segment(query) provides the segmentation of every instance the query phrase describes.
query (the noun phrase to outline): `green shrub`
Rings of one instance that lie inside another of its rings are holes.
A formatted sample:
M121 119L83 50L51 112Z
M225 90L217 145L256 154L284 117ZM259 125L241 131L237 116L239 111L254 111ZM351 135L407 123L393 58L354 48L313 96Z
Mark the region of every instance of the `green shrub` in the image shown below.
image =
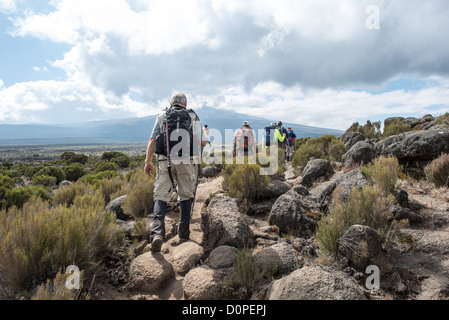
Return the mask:
M33 176L32 183L37 186L37 185L41 185L47 187L52 187L56 185L57 178L52 176L46 175L39 175L37 174Z
M362 134L363 134L366 139L381 138L382 136L381 132L380 131L381 125L381 121L375 122L373 123L369 120L367 120L366 124L362 126L357 122L353 123L350 128L347 129L346 132L358 132Z
M111 162L107 160L102 160L96 164L93 169L94 169L94 172L97 173L105 171L116 171L120 168L119 167L116 163Z
M130 164L131 160L128 156L125 155L123 156L116 157L110 160L112 162L116 164L121 168L128 168Z
M120 234L113 213L105 212L103 206L94 208L90 207L86 208L67 207L63 206L51 207L47 201L35 200L24 204L22 210L14 207L9 210L7 214L3 210L0 214L0 278L5 282L1 285L10 287L15 292L25 290L54 276L60 269L70 265L75 265L84 270L98 262L118 244Z
M27 178L32 179L34 175L44 168L43 166L30 166L28 167L27 167L24 173L24 174Z
M104 152L101 157L101 160L105 160L110 161L114 158L120 157L124 156L127 157L127 155L121 152L116 151L112 151L110 152Z
M39 198L44 201L52 201L51 189L50 187L46 187L42 185L37 185L39 186L32 186L30 187L31 191L35 198Z
M377 158L370 164L366 167L362 167L362 171L367 178L382 191L387 194L392 192L394 189L398 178L401 172L401 167L396 157L386 157L382 156Z
M444 115L437 117L437 119L436 120L438 124L442 125L444 124L449 125L449 113L445 113Z
M70 181L75 182L85 174L85 170L83 165L80 163L74 162L67 166L64 170L66 179Z
M261 199L264 195L265 190L269 183L270 179L268 176L260 175L260 166L252 164L245 164L243 165L227 165L225 171L223 183L223 187L231 197L237 198L244 208L252 200L256 200Z
M251 296L254 288L260 280L261 281L264 277L271 277L277 272L277 265L271 267L265 267L261 269L257 265L253 256L253 250L247 248L243 248L236 253L234 260L234 265L233 270L228 279L228 287L223 290L225 295L228 288L233 289L238 291L240 299L249 299Z
M127 196L126 200L123 202L122 207L125 213L136 218L144 217L146 215L152 213L154 204L153 198L155 177L150 177L146 175L143 171L136 171L135 174L130 177L129 181L125 182L120 192L122 194L126 194Z
M10 208L14 206L19 207L17 208L22 208L25 203L29 200L30 200L33 194L32 193L31 189L28 187L16 187L18 188L13 188L6 191L6 196L5 194L6 202L6 208Z
M304 144L309 140L312 138L308 137L306 138L298 138L295 142L295 150L297 150Z
M343 156L346 151L346 148L343 142L339 139L332 135L324 135L314 139L308 139L300 145L295 154L292 161L292 165L298 175L302 170L305 167L312 157L317 158L324 159L332 161L341 161Z
M303 144L295 153L292 160L292 165L295 170L298 173L300 173L304 167L305 167L312 157L321 159L325 157L325 156L324 152L312 144Z
M15 185L15 183L13 179L6 175L0 175L0 187L3 187L7 189L13 188Z
M100 187L100 181L104 179L110 179L116 177L122 177L124 176L116 171L104 171L97 173L92 173L84 176L79 180L88 183L98 188Z
M383 138L386 138L390 136L397 135L398 135L405 132L411 131L411 125L409 124L405 124L401 121L394 121L385 126L383 134Z
M56 275L54 279L50 280L49 279L44 283L38 286L35 294L32 298L32 300L56 300L60 301L65 300L81 300L79 299L88 300L89 296L83 295L83 289L84 271L80 271L80 285L79 289L68 289L66 286L66 282L69 278L70 274L59 271Z
M64 152L60 157L62 161L66 163L68 165L75 163L78 163L84 165L87 163L88 159L88 158L86 155L82 154L77 154L73 152Z
M60 168L53 166L46 166L48 167L44 167L32 176L46 175L51 176L56 178L56 184L58 184L64 180L65 179L65 175L64 171Z
M357 187L353 188L348 198L346 200L344 189L340 187L335 190L333 194L333 199L329 209L329 214L319 221L316 233L316 237L320 245L321 252L326 256L337 253L337 242L352 225L359 224L369 226L375 229L385 228L392 215L389 209L394 203L394 197L390 194L386 195L376 187L366 186L361 190Z
M93 194L94 190L92 186L80 180L70 185L61 187L55 191L53 198L53 203L56 205L63 205L68 207L73 205L76 196L87 194Z
M432 183L437 187L449 187L449 154L442 154L441 156L434 160L430 163L424 168L425 175L428 181Z
M111 178L107 178L99 180L99 189L100 191L103 195L105 201L105 205L109 203L111 200L111 196L114 194L119 193L122 188L124 184L124 180L122 176L116 176Z

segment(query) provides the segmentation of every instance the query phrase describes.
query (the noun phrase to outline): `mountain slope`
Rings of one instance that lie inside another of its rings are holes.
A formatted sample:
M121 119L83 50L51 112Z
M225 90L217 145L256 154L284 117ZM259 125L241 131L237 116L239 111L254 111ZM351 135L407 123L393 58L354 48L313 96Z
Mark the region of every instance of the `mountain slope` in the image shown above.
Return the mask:
M0 125L0 145L29 144L62 144L117 143L146 143L150 136L157 115L138 118L133 118L117 120L97 121L82 123L54 125L40 125L36 124L16 125ZM279 122L275 119L265 119L258 117L231 112L226 112L208 107L204 107L196 110L200 118L203 125L207 124L212 129L218 129L227 143L233 137L225 134L225 130L230 129L234 130L240 128L244 121L249 121L251 125L256 131L263 128L273 122ZM296 124L284 123L284 127L292 127L298 137L315 137L327 134L339 136L343 131L330 129L307 126Z

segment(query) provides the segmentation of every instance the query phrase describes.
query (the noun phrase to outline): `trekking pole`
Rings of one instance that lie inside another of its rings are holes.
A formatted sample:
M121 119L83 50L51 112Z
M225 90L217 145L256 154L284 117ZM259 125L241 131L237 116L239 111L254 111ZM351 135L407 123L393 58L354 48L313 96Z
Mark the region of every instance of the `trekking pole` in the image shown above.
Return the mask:
M177 194L177 189L175 184L171 170L171 162L170 151L169 138L168 125L168 121L166 121L166 137L167 155L167 166L169 177L171 181L173 189Z
M202 163L198 164L198 170L196 180L194 192L193 191L194 196L192 200L191 211L191 217L193 216L195 200L197 191L197 188L199 183L199 179L201 168L201 164Z

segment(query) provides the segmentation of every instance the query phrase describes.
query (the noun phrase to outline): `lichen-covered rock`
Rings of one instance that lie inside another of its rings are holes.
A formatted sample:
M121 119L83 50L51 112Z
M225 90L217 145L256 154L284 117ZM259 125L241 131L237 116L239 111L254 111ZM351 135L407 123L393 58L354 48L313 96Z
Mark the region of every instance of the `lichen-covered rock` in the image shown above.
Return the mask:
M254 245L253 240L253 234L246 221L242 216L238 207L237 200L221 194L217 194L210 202L206 209L203 211L202 216L201 227L203 231L203 240L202 242L205 248L205 252L208 253L218 246L228 245L238 248L251 247Z
M155 254L150 252L140 255L131 262L129 273L128 289L132 291L156 292L161 287L162 283L174 275L174 271L172 265L168 262L165 259L162 254Z
M307 164L302 173L302 178L301 176L300 184L306 186L310 186L321 177L326 177L333 173L333 169L330 161L322 159L311 159Z
M368 226L358 225L352 225L337 242L338 244L338 252L349 260L349 262L355 269L364 271L365 269L376 256L378 256L382 249L382 243L376 230Z
M204 255L204 251L203 247L196 243L192 241L188 241L176 247L173 251L173 260L172 264L175 271L179 274L183 276L198 264L198 263L203 256Z
M367 300L363 290L354 279L341 271L328 267L315 265L313 266L307 266L295 271L289 275L273 282L267 296L268 300Z
M210 268L215 269L223 269L232 267L234 265L235 255L238 251L235 247L227 246L219 246L212 251L208 257L207 264Z
M184 278L182 283L182 287L184 292L184 297L189 300L219 300L223 298L222 290L224 286L224 281L228 273L218 270L211 269L207 266L202 266L191 270L187 274Z
M268 271L276 271L275 274L284 275L288 274L301 267L302 266L299 260L299 256L297 252L293 249L292 245L285 243L279 243L272 246L263 249L255 254L253 257L256 264L260 270L264 269Z

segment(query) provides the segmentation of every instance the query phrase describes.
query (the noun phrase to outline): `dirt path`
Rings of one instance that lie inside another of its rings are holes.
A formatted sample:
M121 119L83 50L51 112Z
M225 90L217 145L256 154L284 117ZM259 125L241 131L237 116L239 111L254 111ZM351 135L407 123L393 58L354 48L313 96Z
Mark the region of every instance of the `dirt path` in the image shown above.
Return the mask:
M202 244L203 233L201 227L201 211L206 201L210 195L221 189L223 178L222 176L213 179L209 179L204 182L199 184L198 186L193 213L190 225L190 240L199 244ZM182 300L183 298L182 281L184 277L175 273L175 277L170 279L164 284L162 290L157 295L162 300ZM165 243L162 248L162 254L167 261L172 261L173 253L173 243L177 238L176 236Z

